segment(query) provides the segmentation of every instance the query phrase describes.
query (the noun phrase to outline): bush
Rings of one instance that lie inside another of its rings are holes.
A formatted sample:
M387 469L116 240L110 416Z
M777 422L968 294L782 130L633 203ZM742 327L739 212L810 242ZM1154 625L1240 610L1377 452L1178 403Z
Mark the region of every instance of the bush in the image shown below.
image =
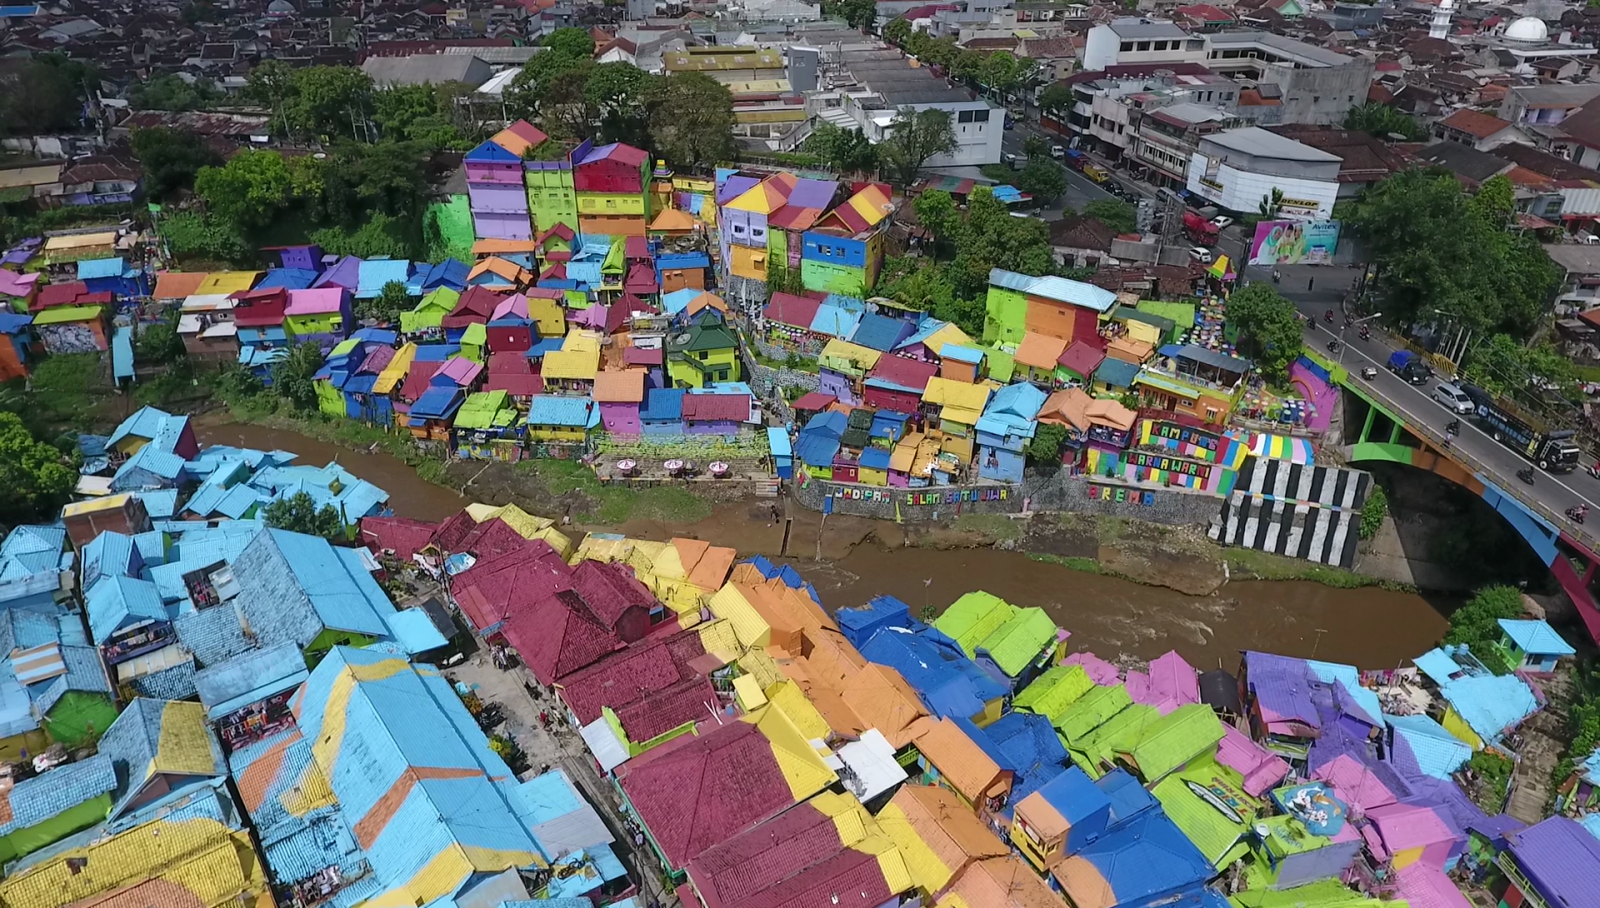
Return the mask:
M311 231L309 239L328 253L338 255L352 255L364 258L387 256L393 258L413 258L421 238L411 224L399 218L375 212L368 220L353 230L336 226Z
M173 256L179 259L201 259L231 263L250 263L255 257L253 249L236 229L222 221L191 212L179 212L162 218L157 225Z
M1483 588L1465 605L1455 611L1450 617L1450 627L1444 642L1451 645L1466 644L1476 658L1496 674L1508 674L1512 668L1501 655L1498 645L1503 633L1497 622L1501 619L1514 619L1522 616L1523 608L1520 589L1501 585Z
M1388 513L1387 496L1381 486L1374 485L1368 497L1362 506L1359 530L1359 538L1365 540L1373 538L1381 527Z

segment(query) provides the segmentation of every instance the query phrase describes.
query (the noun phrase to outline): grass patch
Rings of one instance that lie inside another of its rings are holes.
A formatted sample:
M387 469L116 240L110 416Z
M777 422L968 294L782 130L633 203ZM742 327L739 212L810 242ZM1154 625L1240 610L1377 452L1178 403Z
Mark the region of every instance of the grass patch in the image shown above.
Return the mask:
M1492 814L1498 813L1504 809L1509 786L1516 764L1509 758L1485 751L1480 751L1471 758L1466 768L1477 775L1477 783L1469 787L1467 793L1479 807Z
M712 505L683 486L667 485L639 489L603 485L590 468L577 461L540 459L520 462L515 469L537 478L553 498L576 492L594 502L593 507L573 513L574 519L609 525L619 524L635 518L674 523L691 523L708 517L712 511Z
M981 534L996 541L1005 541L1017 539L1022 534L1022 526L1016 521L1004 515L992 514L966 514L956 517L951 526L957 531Z
M1094 574L1108 574L1099 562L1091 558L1080 556L1064 556L1040 553L1031 553L1027 556L1032 560L1038 562L1055 564L1082 572Z
M1232 580L1307 580L1342 589L1377 587L1394 591L1414 592L1414 588L1409 585L1382 580L1344 569L1246 548L1229 548L1223 551L1222 556L1228 567Z

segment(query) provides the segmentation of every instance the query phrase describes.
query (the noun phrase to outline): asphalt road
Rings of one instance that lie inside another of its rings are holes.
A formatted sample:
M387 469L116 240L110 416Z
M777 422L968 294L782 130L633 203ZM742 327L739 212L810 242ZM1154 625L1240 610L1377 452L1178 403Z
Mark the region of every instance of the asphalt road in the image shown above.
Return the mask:
M1093 181L1055 160L1065 175L1068 189L1065 194L1039 213L1043 219L1052 220L1060 218L1067 207L1079 212L1088 202L1116 198ZM1006 131L1003 136L1003 151L1025 159L1023 147L1027 138L1032 135L1038 135L1050 144L1065 144L1065 139L1058 135L1042 131L1030 121L1016 124L1014 129ZM1125 187L1136 189L1131 180L1120 179Z

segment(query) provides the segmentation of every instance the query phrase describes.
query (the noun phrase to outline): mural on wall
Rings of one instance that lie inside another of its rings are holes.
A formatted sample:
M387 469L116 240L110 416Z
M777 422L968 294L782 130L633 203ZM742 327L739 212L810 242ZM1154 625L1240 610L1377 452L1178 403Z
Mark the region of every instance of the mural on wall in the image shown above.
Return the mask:
M87 326L80 324L61 324L37 327L36 332L44 347L49 353L57 355L84 353L96 353L103 349L99 344L96 334Z
M1238 474L1237 470L1224 465L1169 455L1158 451L1138 450L1115 452L1091 447L1086 453L1085 471L1091 479L1097 477L1140 483L1158 483L1164 486L1190 489L1225 496L1231 493Z
M1321 221L1305 222L1276 220L1258 222L1252 243L1249 264L1259 266L1309 264L1332 264L1340 235L1340 221Z

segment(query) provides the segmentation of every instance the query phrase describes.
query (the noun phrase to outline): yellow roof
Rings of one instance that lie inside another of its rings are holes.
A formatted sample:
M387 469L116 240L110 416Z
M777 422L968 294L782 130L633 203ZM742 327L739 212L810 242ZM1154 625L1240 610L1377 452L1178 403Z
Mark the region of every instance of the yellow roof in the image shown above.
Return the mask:
M752 711L767 705L768 700L754 676L742 675L734 679L734 690L740 707L747 711Z
M588 351L599 352L603 338L596 332L581 330L572 330L563 338L562 351Z
M753 722L761 734L768 739L774 756L795 800L803 801L831 786L839 778L782 711L768 706L743 717L743 721Z
M772 706L784 712L795 726L809 739L826 739L831 732L829 725L795 682L785 679L767 688L764 692Z
M923 401L942 406L941 418L969 425L975 424L981 416L984 407L987 403L990 389L987 385L961 382L936 376L929 380L923 395Z
M405 378L417 351L417 344L407 341L395 354L376 379L373 390L378 394L390 394Z
M947 324L924 339L924 344L927 348L937 355L945 344L953 344L961 346L974 346L972 339L961 329L953 324Z
M541 373L546 380L559 379L593 380L597 374L600 356L598 351L572 350L563 350L546 353Z
M229 294L251 289L256 281L261 276L261 272L226 271L209 273L195 291L195 295L218 294Z
M872 369L883 354L879 351L836 338L832 338L827 342L821 354L822 359L841 359L867 369Z
M103 511L120 509L134 497L133 493L121 493L91 500L69 503L62 508L62 516L65 518Z
M877 823L897 844L916 886L930 893L937 893L974 860L1008 855L1010 849L965 805L949 790L941 786L905 785L877 815Z
M114 245L116 240L116 233L112 231L95 233L64 235L50 237L45 241L44 250L47 254L53 251L88 248Z

